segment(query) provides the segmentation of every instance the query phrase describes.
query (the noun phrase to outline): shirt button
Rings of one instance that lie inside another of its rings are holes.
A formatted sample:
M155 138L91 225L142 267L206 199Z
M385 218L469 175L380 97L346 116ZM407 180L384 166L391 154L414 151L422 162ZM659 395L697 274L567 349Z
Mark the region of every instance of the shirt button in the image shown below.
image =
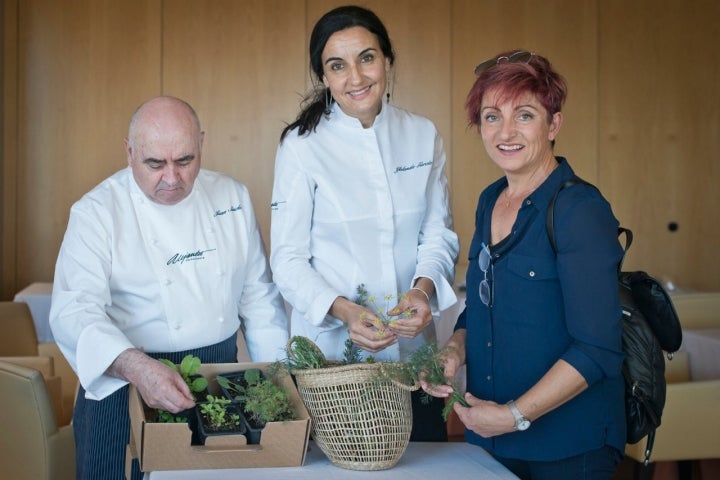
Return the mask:
M534 271L530 271L529 274L530 277L534 277L535 276L535 272Z
M485 378L489 381L493 380L492 379L492 376L490 375L489 375Z
M492 347L492 342L488 342L487 345L489 348Z

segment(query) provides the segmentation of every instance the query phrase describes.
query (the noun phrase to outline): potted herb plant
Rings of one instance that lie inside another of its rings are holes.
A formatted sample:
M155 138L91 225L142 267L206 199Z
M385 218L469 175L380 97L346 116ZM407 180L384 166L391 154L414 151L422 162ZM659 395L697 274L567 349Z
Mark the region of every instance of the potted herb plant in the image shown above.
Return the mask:
M274 383L271 379L265 378L261 370L256 368L232 374L218 375L216 380L227 397L240 405L246 425L248 444L259 444L262 430L268 422L294 420L296 416L291 404L288 392Z
M158 360L180 374L187 385L196 401L204 401L208 394L208 380L198 373L201 365L201 361L198 357L191 355L186 355L178 366L169 359L162 358ZM174 414L158 408L157 413L157 421L161 423L178 423L189 422L192 430L194 415L193 408Z
M197 404L196 409L198 420L198 433L199 443L204 445L207 437L212 435L245 434L245 429L240 412L239 406L233 403L228 399L212 395L208 395L205 401Z

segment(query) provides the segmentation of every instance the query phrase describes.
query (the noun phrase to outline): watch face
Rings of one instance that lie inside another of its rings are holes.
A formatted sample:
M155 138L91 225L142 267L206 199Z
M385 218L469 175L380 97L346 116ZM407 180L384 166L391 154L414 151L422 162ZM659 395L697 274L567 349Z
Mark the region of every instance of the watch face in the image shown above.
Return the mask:
M517 430L522 431L527 430L529 427L531 422L527 419L523 419L517 422Z

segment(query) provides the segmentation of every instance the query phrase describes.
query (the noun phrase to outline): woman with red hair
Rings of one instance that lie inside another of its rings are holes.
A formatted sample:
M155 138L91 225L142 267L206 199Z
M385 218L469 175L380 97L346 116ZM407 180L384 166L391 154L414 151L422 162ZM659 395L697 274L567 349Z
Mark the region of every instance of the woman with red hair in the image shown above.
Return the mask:
M447 345L451 347L445 366L445 374L452 379L460 366L466 364L469 409L458 404L453 408L466 427L466 441L481 446L522 479L611 479L625 447L624 389L622 376L621 317L617 286L617 269L623 253L617 237L618 223L607 200L590 184L580 184L564 190L555 203L555 250L551 247L546 226L547 209L559 186L575 175L566 159L553 154L554 143L564 120L560 110L568 92L565 81L546 58L528 51L508 51L477 66L477 77L465 103L470 123L477 128L489 156L505 173L481 193L476 213L476 226L469 252L466 306ZM432 396L447 397L452 391L448 385L422 385Z

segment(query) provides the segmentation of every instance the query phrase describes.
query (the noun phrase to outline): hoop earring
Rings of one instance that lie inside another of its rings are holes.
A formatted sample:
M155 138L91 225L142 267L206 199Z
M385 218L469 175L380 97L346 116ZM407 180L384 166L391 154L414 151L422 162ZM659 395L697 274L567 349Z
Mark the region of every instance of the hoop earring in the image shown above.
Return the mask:
M329 88L325 88L325 108L324 112L323 112L326 117L326 118L330 116L331 112L331 108L330 108L332 101L332 96Z

